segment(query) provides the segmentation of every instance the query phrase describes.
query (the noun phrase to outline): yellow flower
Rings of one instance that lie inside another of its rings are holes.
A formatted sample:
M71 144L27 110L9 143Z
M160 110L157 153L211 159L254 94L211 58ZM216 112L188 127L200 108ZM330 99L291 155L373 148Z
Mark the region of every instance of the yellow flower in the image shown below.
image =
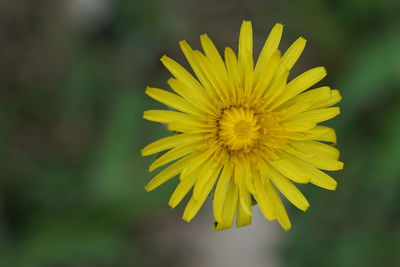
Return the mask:
M305 211L309 206L308 201L293 183L310 183L329 190L335 190L337 182L321 170L341 170L344 164L339 161L339 151L331 145L336 143L335 130L317 124L332 118L340 113L339 107L330 107L341 100L340 92L325 86L307 90L326 76L325 67L314 67L288 82L289 73L305 47L306 40L300 36L282 56L278 49L283 29L283 24L276 24L269 35L256 62L253 61L252 23L244 20L240 32L237 58L232 48L225 48L223 59L207 34L200 37L203 53L190 47L186 41L181 41L180 46L197 79L171 58L164 56L160 59L174 77L167 81L174 93L155 88L146 88L146 94L174 110L149 110L144 112L145 119L166 124L176 134L156 141L145 147L141 152L143 156L168 151L151 163L150 171L172 162L146 185L145 189L150 191L179 174L179 184L170 198L169 205L174 209L191 190L192 195L184 211L183 219L189 222L195 216L214 187L213 210L215 219L214 230L231 228L236 214L236 225L240 227L251 223L252 203L257 203L266 220L277 220L285 230L291 229L291 224L277 190L299 209Z

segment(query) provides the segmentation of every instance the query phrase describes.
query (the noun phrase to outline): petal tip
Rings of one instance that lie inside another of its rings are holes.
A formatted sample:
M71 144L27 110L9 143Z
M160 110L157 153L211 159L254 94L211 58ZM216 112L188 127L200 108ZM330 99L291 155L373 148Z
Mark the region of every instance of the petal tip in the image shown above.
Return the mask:
M151 93L152 89L152 87L148 86L147 86L145 90L145 94L149 95Z
M151 172L157 168L158 167L153 164L152 164L148 167L148 171Z
M282 223L281 221L280 223L282 227L286 232L290 230L292 227L291 222L289 221L285 222Z
M321 71L324 75L325 77L327 74L327 70L324 66L320 66L322 67L318 67L322 70Z
M308 41L302 36L301 35L298 39L298 41L304 43L304 44Z
M332 191L336 191L337 187L337 183L336 180L334 184L332 184L332 186L325 188Z
M171 77L167 80L167 84L171 87L173 87L175 84L177 80L175 78Z
M164 54L160 59L160 60L164 65L165 63L169 58L169 57Z
M201 40L210 38L208 36L208 34L204 33L205 34L201 34L200 37Z
M178 202L177 204L175 201L170 200L168 203L168 206L173 209L177 206Z
M188 223L190 222L192 218L191 218L184 214L182 217L182 221L183 220Z
M310 204L308 202L307 205L304 206L302 210L305 212L310 208Z

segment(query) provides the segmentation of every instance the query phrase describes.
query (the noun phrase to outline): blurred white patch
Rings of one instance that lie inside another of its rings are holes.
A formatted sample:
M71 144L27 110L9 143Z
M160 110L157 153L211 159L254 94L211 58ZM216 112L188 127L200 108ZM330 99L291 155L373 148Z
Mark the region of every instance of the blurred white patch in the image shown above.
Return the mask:
M192 222L188 223L180 221L179 225L175 225L164 232L163 237L157 236L161 239L169 240L169 243L177 243L183 245L177 249L182 250L180 254L189 254L185 257L183 266L200 267L219 267L223 266L236 267L250 266L255 267L277 267L282 266L279 258L280 254L279 251L282 239L285 232L276 222L267 221L263 216L257 207L253 207L253 215L252 224L238 229L234 226L230 229L216 232L212 230L212 225L214 221L212 214L211 201L207 201L199 213Z
M105 21L109 18L112 8L110 0L68 0L67 3L67 14L72 24L77 27L82 28L85 30L95 30L103 25Z

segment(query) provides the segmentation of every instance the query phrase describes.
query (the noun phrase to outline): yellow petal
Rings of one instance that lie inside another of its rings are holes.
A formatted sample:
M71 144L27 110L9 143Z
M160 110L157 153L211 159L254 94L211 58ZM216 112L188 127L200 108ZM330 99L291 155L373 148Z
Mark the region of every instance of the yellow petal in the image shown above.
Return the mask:
M272 29L262 49L256 64L255 71L256 76L263 72L260 70L263 69L265 65L269 64L270 58L273 53L277 50L280 42L283 30L283 25L279 23L277 23Z
M259 98L263 95L275 74L276 69L278 65L280 58L280 53L279 51L275 51L271 56L267 63L263 65L263 66L259 68L259 73L255 72L254 76L255 82L256 84L254 89L255 95L255 99ZM272 88L269 89L272 90Z
M203 139L202 135L198 134L179 134L177 135L171 136L160 139L148 145L144 148L141 151L142 156L146 156L154 154L171 148L190 143L195 143L193 142L199 141Z
M287 87L288 90L291 94L296 95L311 87L312 86L323 79L327 74L326 68L322 67L315 67L305 72L298 76L289 83Z
M337 141L335 130L331 128L324 126L317 126L307 132L306 135L307 135L307 139L305 140L314 140L328 142L335 144L336 144L336 139Z
M309 164L302 160L291 155L286 153L282 153L282 157L285 157L290 163L292 173L287 173L293 175L295 172L299 178L300 177L305 180L308 180L315 185L330 190L336 190L337 182L331 177L327 174L321 171ZM275 168L282 174L294 181L297 182L288 175L286 175L285 170ZM273 165L273 162L270 163Z
M232 100L236 102L238 100L239 96L238 91L236 90L242 86L241 79L238 62L235 54L231 48L227 47L224 54L225 56L225 62L229 78L233 87L231 90L232 92Z
M252 29L252 25L250 21L243 21L240 32L239 38L238 55L238 59L239 67L241 70L245 70L245 67L248 63L253 69L253 60L252 56L253 42Z
M220 99L226 99L227 97L225 89L224 91L225 84L222 80L217 74L215 67L211 61L203 54L199 51L194 51L194 55L202 71L205 75L210 84L211 87L210 94L215 95Z
M193 172L198 171L201 166L208 160L210 160L212 156L215 152L217 148L218 147L210 147L205 151L203 151L199 153L193 162L186 170L188 174L192 174Z
M204 34L200 36L201 42L201 44L205 53L207 57L214 67L215 73L216 71L216 77L221 80L219 81L221 85L221 86L225 87L228 86L228 80L226 68L221 56L218 51L211 39L205 34Z
M255 194L256 190L255 189L254 182L254 178L253 176L255 171L249 160L244 160L243 163L245 174L246 186L248 190L251 194Z
M216 107L212 104L210 99L205 92L205 88L191 88L181 81L173 78L169 78L167 82L173 91L180 95L192 105L197 109L213 115L216 111Z
M315 102L314 107L315 109L319 108L323 108L331 106L341 101L342 99L342 97L339 91L335 89L331 91L331 97L325 100L321 100L317 102L317 101Z
M253 93L254 73L252 63L252 58L251 61L249 59L244 67L244 94L246 98L250 98L253 94ZM248 55L247 57L249 58L253 56L251 56L249 51L247 51Z
M296 163L292 158L285 157L281 157L281 159L275 161L271 161L270 164L279 172L293 181L299 183L306 183L310 182L310 177L309 177L303 173L303 169L298 165Z
M237 218L236 224L238 228L246 225L251 224L252 210L250 188L252 188L254 193L255 189L253 184L253 179L250 167L250 163L245 159L239 163L242 164L236 164L236 169L240 169L240 173L241 177L239 177L239 198Z
M259 206L260 209L266 219L273 221L275 218L274 212L272 204L267 196L265 191L264 184L261 179L262 179L259 173L255 177L255 184L256 192L255 197ZM269 177L268 176L265 183L269 182Z
M251 208L251 201L249 192L247 188L246 177L246 173L243 164L239 161L235 162L234 175L234 180L237 185L238 185L239 193L239 204L243 210L246 214L251 216L252 213Z
M295 96L309 88L321 80L327 75L325 67L317 67L312 69L305 72L297 77L287 84L286 88L285 93L281 95L278 99L272 103L271 108L272 110L278 107Z
M300 37L291 45L285 53L282 58L279 66L277 70L277 74L278 76L286 69L290 71L300 56L303 51L306 44L306 40L304 38Z
M220 167L213 170L215 171L211 173L210 177L207 182L199 196L196 198L192 197L189 202L184 211L184 212L182 219L188 222L191 221L198 212L212 189L218 177L219 171L220 173L221 168Z
M218 168L220 168L220 164L216 163L214 158L212 157L206 161L201 167L201 169L199 172L199 176L194 187L193 194L192 198L198 199L204 190L205 187L208 183L211 178L212 180L212 174L216 172L214 171Z
M287 231L291 228L291 224L284 206L278 194L273 186L270 181L265 184L265 192L267 197L272 204L273 210L274 208L274 213L278 221L283 228Z
M304 132L286 132L279 134L277 134L277 136L285 138L292 140L301 141L306 141L313 140L320 141L329 142L333 144L336 144L336 134L334 130L334 129L328 127L322 126L318 126L318 125ZM305 123L304 128L307 128Z
M298 114L310 109L310 107L312 104L312 102L297 102L299 103L295 103L282 111L281 112L282 120L286 120Z
M161 123L167 123L176 120L193 120L197 118L195 117L181 112L166 110L148 110L144 112L143 117L145 119L150 120L148 121L153 121Z
M187 155L188 154L194 151L195 147L201 143L197 142L196 143L192 143L176 147L170 150L155 160L149 167L149 171L152 171L159 167L164 165L177 159Z
M197 109L187 101L181 97L177 95L161 89L148 87L145 93L154 99L177 110L196 115L202 116L203 112Z
M191 92L200 92L204 91L204 89L201 85L188 71L175 61L168 57L164 55L161 59L161 61L164 65L171 73L175 78L185 84L188 89L191 88Z
M295 141L291 143L294 148L302 153L309 154L313 157L302 158L303 160L320 169L335 171L333 170L339 170L343 169L343 162L338 161L339 157L339 150L329 145L314 141L307 141L303 142Z
M223 210L222 219L214 225L214 230L221 230L230 228L232 226L236 209L237 209L238 197L238 191L237 187L234 183L230 183L230 184L225 201Z
M171 208L175 208L183 199L192 188L194 185L198 176L194 174L188 177L182 178L181 177L180 182L171 196L168 204ZM183 173L181 173L182 177Z
M329 145L314 141L304 141L306 142L294 141L296 142L292 142L293 147L294 147L300 151L301 151L308 154L313 154L318 157L330 160L338 160L340 155L340 153L338 149L330 145Z
M275 78L271 83L263 97L265 104L268 108L268 109L272 110L271 102L273 103L275 99L276 99L282 96L286 91L286 83L288 78L289 72L289 70L285 70L279 75L281 76L275 76Z
M197 120L174 120L176 121L172 121L168 122L168 130L185 133L204 133L215 132L215 126L211 124Z
M252 214L247 211L251 209L251 195L246 189L242 190L247 192L241 194L240 191L241 190L239 187L239 201L237 209L237 215L236 226L239 227L245 226L251 224L251 223Z
M201 94L203 99L208 99L204 104L212 105L212 99L215 99L215 91L214 86L206 74L207 68L201 64L203 64L204 59L199 59L199 54L202 54L198 51L192 50L190 46L188 45L186 41L181 41L180 44L182 50L193 70L199 80L204 87L205 90L200 91L194 90ZM202 99L199 100L203 101Z
M273 168L271 168L271 180L273 183L282 194L294 205L299 209L304 211L308 209L309 205L309 203L302 193L298 190L294 184L281 174Z
M333 118L339 114L340 114L340 108L338 107L329 107L331 108L326 108L308 111L301 113L286 120L288 122L296 122L313 123L317 123L325 121L330 119Z
M291 116L288 120L281 123L282 127L287 131L295 131L304 132L308 131L312 129L316 126L317 122L308 121L299 119L297 120L293 120Z
M194 154L191 154L187 156L182 158L173 164L162 171L151 180L145 187L146 191L151 191L172 178L181 172L186 166L189 163L193 160Z
M289 109L294 106L302 105L306 105L308 110L309 108L314 109L318 108L317 103L327 101L331 98L332 94L331 89L327 86L323 86L325 87L320 87L315 89L309 90L300 94L299 94L281 105L275 110L280 111L285 113L287 109ZM302 111L296 113L304 112L303 111L303 110L300 110ZM284 114L287 118L286 114Z
M214 195L213 204L214 217L217 222L221 222L222 220L223 213L223 209L226 198L228 192L229 184L233 175L233 167L232 163L228 162L227 162L224 167L218 180Z

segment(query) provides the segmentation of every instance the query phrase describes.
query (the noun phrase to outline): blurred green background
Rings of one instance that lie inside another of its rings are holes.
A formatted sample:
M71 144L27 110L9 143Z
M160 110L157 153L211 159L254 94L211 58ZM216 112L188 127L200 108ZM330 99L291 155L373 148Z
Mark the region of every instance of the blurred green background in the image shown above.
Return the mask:
M195 47L199 47L198 35L208 33L220 49L226 45L236 48L239 29L243 18L253 21L255 45L258 52L271 27L277 22L286 24L281 49L285 50L300 34L308 40L307 47L291 77L314 66L325 65L329 76L322 82L340 90L344 98L341 103L342 115L327 124L336 127L345 170L332 174L340 183L336 192L328 192L309 185L301 187L310 201L311 207L307 214L288 208L294 228L286 234L276 226L282 240L276 252L281 266L400 266L400 4L398 0L281 1L143 0L36 0L0 1L0 267L51 266L183 266L189 257L185 244L164 233L169 224L182 229L189 225L180 220L182 208L170 210L166 203L176 182L171 182L155 192L147 193L142 188L150 178L146 168L153 158L141 158L139 150L152 140L169 134L165 129L142 119L142 111L162 106L144 95L146 85L166 88L165 80L170 76L158 60L165 53L187 66L178 46L178 41L185 39ZM269 266L267 258L262 266ZM205 226L211 231L211 223Z

